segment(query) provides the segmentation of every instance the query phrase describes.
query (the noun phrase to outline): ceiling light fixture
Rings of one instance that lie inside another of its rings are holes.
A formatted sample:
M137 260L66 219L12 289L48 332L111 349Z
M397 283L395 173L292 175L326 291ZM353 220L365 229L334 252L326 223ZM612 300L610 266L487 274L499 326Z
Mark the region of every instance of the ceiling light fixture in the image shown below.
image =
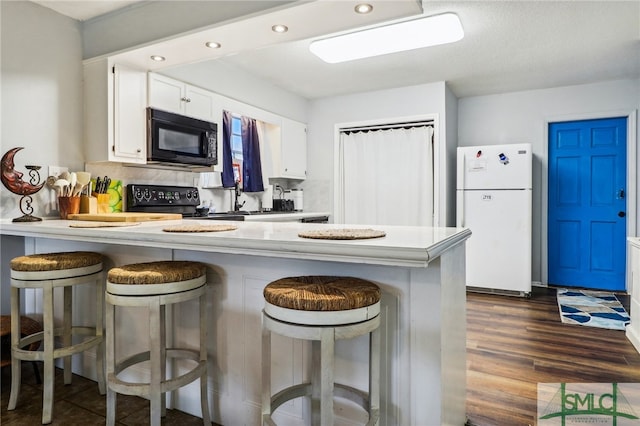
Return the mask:
M278 24L272 26L272 31L278 33L285 33L288 31L288 27L286 25Z
M370 57L459 41L465 36L460 20L455 13L446 13L373 28L341 35L312 42L309 47L311 52L326 62L335 63Z
M370 4L366 3L362 3L357 5L356 5L354 9L356 13L362 14L366 14L371 12L373 10L373 6Z
M221 46L221 44L217 42L211 41L205 43L206 47L214 49L220 48Z
M157 55L152 55L150 58L154 61L161 62L166 60L167 59L163 56Z

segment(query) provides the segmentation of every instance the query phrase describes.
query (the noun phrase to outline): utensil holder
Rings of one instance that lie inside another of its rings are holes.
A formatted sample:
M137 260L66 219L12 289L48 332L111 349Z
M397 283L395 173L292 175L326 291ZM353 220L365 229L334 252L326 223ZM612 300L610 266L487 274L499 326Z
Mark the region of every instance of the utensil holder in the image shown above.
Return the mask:
M105 213L109 213L112 211L109 202L110 197L109 194L101 193L95 193L95 191L92 195L97 198L97 212L98 214Z
M80 196L62 196L58 198L58 206L59 210L60 218L66 220L69 214L75 214L79 213L80 207Z
M94 214L98 213L98 202L96 197L84 196L80 196L80 213L85 213Z

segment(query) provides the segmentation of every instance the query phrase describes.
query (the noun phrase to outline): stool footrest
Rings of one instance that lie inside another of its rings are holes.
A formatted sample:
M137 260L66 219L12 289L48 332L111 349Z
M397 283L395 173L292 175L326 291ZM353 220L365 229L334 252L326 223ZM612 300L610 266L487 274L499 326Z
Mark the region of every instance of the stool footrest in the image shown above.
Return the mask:
M140 396L149 395L150 382L136 382L126 381L118 378L117 375L124 370L136 364L150 360L150 352L147 351L129 356L116 364L114 373L109 373L107 377L108 387L118 393L123 394ZM168 380L162 380L160 384L160 392L163 393L169 392L179 388L200 378L206 373L207 363L205 360L200 360L200 352L188 349L168 348L166 351L166 358L183 359L196 361L197 365L185 373Z
M361 390L342 384L334 383L334 389L333 393L334 397L343 398L357 404L362 408L370 413L370 418L366 425L375 425L379 417L379 408L375 407L370 410L369 403L369 398L367 393ZM270 417L280 406L289 401L301 397L310 397L312 394L312 383L303 383L297 385L291 386L284 389L275 394L271 399L271 413L267 414L263 414L263 420L270 424L276 425Z
M59 348L53 350L53 359L56 359L77 354L85 351L100 344L104 340L102 335L96 336L96 332L95 328L87 327L72 327L71 332L72 336L94 336L74 345ZM21 349L32 343L38 341L44 340L44 332L39 332L28 336L19 340L18 347L12 347L13 354L16 359L28 361L43 361L45 352L38 350ZM54 330L54 336L58 337L62 336L61 329Z

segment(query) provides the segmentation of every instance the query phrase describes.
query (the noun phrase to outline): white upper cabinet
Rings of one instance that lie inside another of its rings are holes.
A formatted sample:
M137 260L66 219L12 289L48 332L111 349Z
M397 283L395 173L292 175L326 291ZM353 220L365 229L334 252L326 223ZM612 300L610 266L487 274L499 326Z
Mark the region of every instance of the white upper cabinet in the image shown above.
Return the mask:
M146 164L146 72L111 63L105 59L84 63L84 121L85 157L87 162L98 162L105 161L142 164Z
M214 109L215 102L213 93L171 78L151 72L148 75L148 86L149 90L148 99L149 106L158 109L208 121L217 121L217 115Z
M305 123L301 123L287 118L283 118L281 128L281 161L280 168L274 171L280 175L274 177L279 177L295 179L306 179L307 167L307 128Z

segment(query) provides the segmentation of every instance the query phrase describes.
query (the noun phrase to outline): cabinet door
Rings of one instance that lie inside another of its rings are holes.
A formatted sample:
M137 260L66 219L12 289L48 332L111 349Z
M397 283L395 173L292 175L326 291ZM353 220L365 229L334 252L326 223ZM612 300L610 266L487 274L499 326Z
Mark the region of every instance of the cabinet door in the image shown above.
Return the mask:
M119 161L131 163L146 163L146 101L147 97L146 84L146 72L127 68L116 64L113 69L114 86L113 125L113 144L109 157L109 161Z
M307 159L306 124L285 118L282 119L281 139L281 150L282 168L281 173L283 177L302 179L306 179Z
M157 74L149 73L148 84L149 82L149 106L155 108L162 110L179 114L183 114L185 100L185 83Z
M185 92L185 109L184 114L191 117L209 121L214 121L214 109L213 94L205 90L192 86L187 85Z

